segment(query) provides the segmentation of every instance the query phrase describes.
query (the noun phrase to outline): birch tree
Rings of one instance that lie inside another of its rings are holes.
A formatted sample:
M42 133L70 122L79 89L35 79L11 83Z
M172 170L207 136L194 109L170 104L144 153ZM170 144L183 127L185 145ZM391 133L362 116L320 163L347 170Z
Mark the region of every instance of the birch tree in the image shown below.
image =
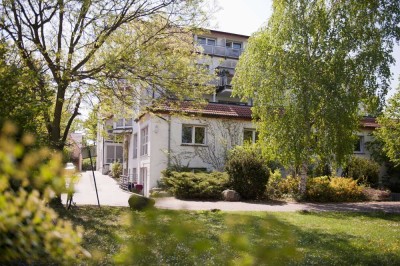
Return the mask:
M382 115L378 119L378 123L382 126L375 131L374 134L379 140L383 142L383 150L386 154L392 163L396 166L400 165L400 88L397 88L397 92L388 100L388 103Z
M239 61L233 83L234 93L246 99L252 98L254 102L253 117L257 124L260 132L260 140L265 152L278 159L286 166L290 166L302 173L302 190L304 191L307 166L314 160L342 164L352 152L360 116L366 112L374 112L381 106L388 89L391 75L390 66L394 61L392 55L394 41L399 38L400 2L393 0L351 1L331 0L326 1L314 0L275 0L273 4L273 14L267 25L252 36L246 50Z

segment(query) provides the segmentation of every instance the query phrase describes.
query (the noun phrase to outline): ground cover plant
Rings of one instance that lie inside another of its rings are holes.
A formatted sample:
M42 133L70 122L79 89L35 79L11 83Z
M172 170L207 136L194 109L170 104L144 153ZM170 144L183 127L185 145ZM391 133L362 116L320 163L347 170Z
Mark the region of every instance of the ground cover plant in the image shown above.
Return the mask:
M120 263L126 265L147 265L151 264L176 265L224 265L228 264L253 265L278 264L283 265L393 265L400 264L400 241L397 236L400 226L400 214L370 213L304 212L282 213L248 212L233 213L204 211L196 212L159 210L155 212L132 212L127 208L82 206L63 213L63 217L84 228L83 246L92 253L93 258L85 260L85 264L106 265Z

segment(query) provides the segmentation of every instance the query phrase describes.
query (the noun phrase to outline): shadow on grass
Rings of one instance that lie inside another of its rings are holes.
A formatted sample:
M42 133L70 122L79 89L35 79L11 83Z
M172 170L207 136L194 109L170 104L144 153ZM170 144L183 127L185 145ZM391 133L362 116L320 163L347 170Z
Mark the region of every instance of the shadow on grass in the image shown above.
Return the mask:
M114 264L114 254L117 262L124 265L222 265L230 264L244 265L400 265L400 242L396 238L396 230L400 225L400 215L381 213L340 213L334 212L272 213L233 213L202 211L197 212L185 211L155 210L148 212L132 212L127 208L84 206L62 213L62 217L85 229L83 246L93 253L94 259L86 264L106 265ZM130 226L121 218L127 214L131 216Z
M129 208L123 207L101 207L101 208L94 206L78 206L80 207L75 207L70 210L62 209L57 210L60 216L64 219L70 220L75 226L81 226L84 230L83 241L82 246L92 254L92 259L83 262L83 264L106 265L114 264L113 256L119 252L124 243L124 238L128 233L129 224L128 220L124 220L124 216L129 212Z

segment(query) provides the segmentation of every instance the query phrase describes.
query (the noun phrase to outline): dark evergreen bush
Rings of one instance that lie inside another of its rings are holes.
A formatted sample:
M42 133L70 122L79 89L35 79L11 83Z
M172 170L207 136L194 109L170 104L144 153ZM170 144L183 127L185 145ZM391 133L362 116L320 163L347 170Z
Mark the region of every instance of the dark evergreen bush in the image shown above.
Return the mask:
M360 183L367 183L373 186L377 186L379 179L379 171L380 167L379 164L374 161L368 159L352 156L345 169L343 173L343 176L352 178L356 180Z
M232 150L229 155L226 164L226 170L229 176L230 186L236 191L245 199L258 199L263 197L270 173L266 162L263 158L260 150L253 145L249 145L247 146L239 146Z
M161 181L176 198L187 199L221 199L221 192L227 188L228 181L228 177L226 173L219 172L205 173L179 172L169 171L164 171L164 177Z

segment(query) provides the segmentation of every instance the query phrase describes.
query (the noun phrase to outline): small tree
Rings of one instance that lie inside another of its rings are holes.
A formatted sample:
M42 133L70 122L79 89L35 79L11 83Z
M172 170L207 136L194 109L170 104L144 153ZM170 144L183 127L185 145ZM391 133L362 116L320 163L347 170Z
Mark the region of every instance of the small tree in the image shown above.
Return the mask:
M226 162L226 170L228 173L230 183L234 190L238 192L244 199L258 199L263 197L270 173L267 163L261 155L261 150L254 145L246 145L244 146L238 146L231 151Z

